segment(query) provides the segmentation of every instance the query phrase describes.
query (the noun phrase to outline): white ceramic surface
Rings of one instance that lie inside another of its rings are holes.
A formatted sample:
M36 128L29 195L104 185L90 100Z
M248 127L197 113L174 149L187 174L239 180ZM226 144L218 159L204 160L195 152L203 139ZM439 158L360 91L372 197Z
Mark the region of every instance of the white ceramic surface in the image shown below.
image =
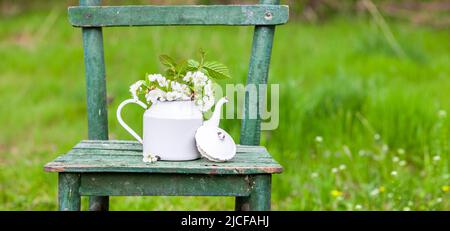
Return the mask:
M203 114L193 101L172 101L158 102L152 105L143 115L143 139L138 135L122 120L121 111L124 106L129 103L135 103L146 109L146 105L138 100L130 99L120 103L117 112L117 117L120 124L134 137L143 144L143 152L144 156L153 155L159 156L161 160L177 161L192 160L200 158L200 155L196 147L195 140L195 132L203 124Z

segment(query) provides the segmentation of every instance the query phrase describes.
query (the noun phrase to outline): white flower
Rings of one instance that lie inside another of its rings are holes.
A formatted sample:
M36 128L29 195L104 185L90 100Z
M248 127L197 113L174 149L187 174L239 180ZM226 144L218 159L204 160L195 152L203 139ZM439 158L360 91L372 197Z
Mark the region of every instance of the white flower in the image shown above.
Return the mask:
M433 157L433 161L437 161L436 162L440 160L442 158L438 155L436 155Z
M394 162L397 162L401 159L399 157L395 156L392 158L393 163Z
M391 172L391 176L397 177L396 176L398 175L397 171L393 171Z
M194 84L194 86L202 87L205 86L208 79L208 78L203 72L197 71L192 74L192 81Z
M336 168L332 168L331 172L332 170L332 173L337 173L339 170Z
M160 87L167 87L169 83L169 82L164 76L160 75L158 75L157 77L156 75L156 80L158 83Z
M322 143L323 141L323 140L322 136L317 136L316 135L315 140L317 143Z
M341 170L345 170L346 169L346 165L342 164L339 166L340 171Z
M150 74L146 77L148 78L150 82L153 82L159 79L165 78L160 74Z
M173 101L177 99L178 99L179 96L182 96L180 94L174 91L170 92L168 92L166 93L166 97L167 101Z
M376 188L370 192L370 195L373 196L377 196L380 192L378 188Z
M380 140L381 138L380 134L376 133L374 136L375 141L376 140Z
M183 77L183 81L188 82L190 82L192 79L192 72L187 72L185 76Z
M140 80L131 85L129 90L132 95L133 99L137 100L138 98L137 94L139 93L137 92L142 90L142 85L146 83L144 82L146 81Z
M316 178L320 175L316 172L313 172L311 175L311 178Z
M153 90L152 90L145 95L146 99L148 103L152 103L152 104L159 100L163 98L165 94L166 93L158 88Z
M410 211L410 208L409 207L405 207L404 206L403 211Z
M359 204L358 204L356 205L355 206L355 210L361 210L362 208L363 207Z
M446 118L447 114L448 113L444 110L439 110L438 113L439 118L443 118L441 119Z
M406 161L405 160L401 160L399 163L400 166L405 166L406 165Z

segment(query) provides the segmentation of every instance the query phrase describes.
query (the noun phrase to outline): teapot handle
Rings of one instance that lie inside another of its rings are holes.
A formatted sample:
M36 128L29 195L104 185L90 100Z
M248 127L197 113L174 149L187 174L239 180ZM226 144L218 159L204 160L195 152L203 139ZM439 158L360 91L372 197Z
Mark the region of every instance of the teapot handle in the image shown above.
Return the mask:
M140 101L136 99L127 99L120 104L117 109L116 114L118 121L123 128L127 131L142 144L143 142L142 138L133 130L123 121L121 114L122 109L125 105L130 103L134 103L139 105L145 109L147 109L147 105Z

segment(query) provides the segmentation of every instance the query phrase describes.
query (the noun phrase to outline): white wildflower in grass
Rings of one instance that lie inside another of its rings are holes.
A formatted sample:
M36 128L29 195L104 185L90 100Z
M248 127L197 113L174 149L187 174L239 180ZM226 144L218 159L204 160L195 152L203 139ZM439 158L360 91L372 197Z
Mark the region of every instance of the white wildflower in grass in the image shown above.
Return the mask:
M346 169L346 165L345 164L341 164L339 167L339 171L340 170L342 171Z
M317 136L316 135L315 140L317 143L322 143L323 141L323 137L321 136Z
M377 141L381 139L381 138L380 134L376 133L375 135L374 133L374 139Z
M400 155L404 155L405 154L405 150L401 148L399 148L398 150L397 148L397 153Z
M376 189L373 189L370 193L371 196L377 196L380 192L378 188L374 188Z
M365 156L366 155L366 151L364 150L359 150L358 153L359 156Z
M395 155L392 159L393 162L395 163L400 161L400 158L396 156Z
M412 210L408 207L404 207L403 210L404 211L410 211Z
M311 173L311 178L316 178L320 175L316 172L312 172L314 173Z
M438 113L439 118L443 119L447 117L447 112L444 110L439 110Z
M331 172L334 173L338 173L339 169L338 171L338 168L332 168Z
M440 197L436 199L435 201L436 203L440 203L444 200Z
M138 98L138 94L141 90L142 92L142 85L146 84L145 83L145 81L141 80L138 81L131 85L129 90L132 95L133 99L137 100Z
M438 155L436 155L433 157L433 161L437 162L438 161L442 158Z
M383 144L382 147L382 151L383 153L387 153L389 150L389 146L387 144Z
M398 175L397 171L391 171L390 175L394 177L396 177Z
M358 204L356 204L354 208L356 210L362 210L362 205Z
M399 166L404 166L408 163L404 160L400 160L402 161L399 161Z

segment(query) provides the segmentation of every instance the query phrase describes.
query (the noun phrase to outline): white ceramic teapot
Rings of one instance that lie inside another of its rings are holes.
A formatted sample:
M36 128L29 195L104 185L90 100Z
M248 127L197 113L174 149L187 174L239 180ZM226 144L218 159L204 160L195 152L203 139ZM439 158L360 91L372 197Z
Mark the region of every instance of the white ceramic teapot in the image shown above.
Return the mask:
M148 109L146 104L136 99L129 99L122 102L117 109L117 118L120 124L135 138L143 145L143 151L144 159L149 156L158 156L160 160L178 161L191 160L197 159L201 157L195 142L195 134L197 130L203 123L203 115L199 107L192 101L158 101L152 105ZM121 113L122 108L128 103L134 103L139 105L146 110L143 116L143 139L122 120ZM227 101L226 96L217 102L214 113L210 120L204 122L210 122L215 124L219 124L221 107Z

